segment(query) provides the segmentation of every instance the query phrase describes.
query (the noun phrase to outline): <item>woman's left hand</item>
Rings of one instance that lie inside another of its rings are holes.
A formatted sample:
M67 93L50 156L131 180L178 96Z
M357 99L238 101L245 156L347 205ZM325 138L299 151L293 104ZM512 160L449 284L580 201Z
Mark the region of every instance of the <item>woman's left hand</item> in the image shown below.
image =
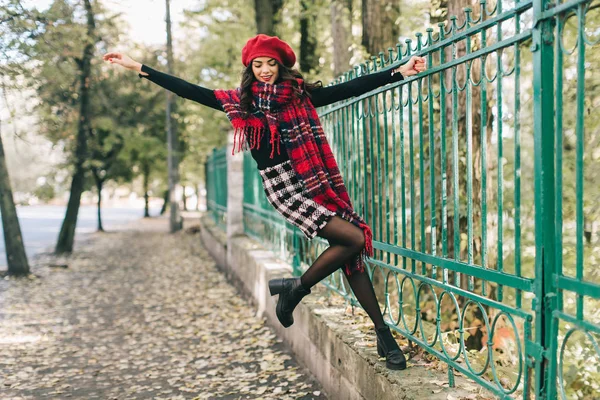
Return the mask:
M425 57L412 56L408 62L402 65L394 70L396 72L400 72L404 78L405 77L413 76L426 70L426 61Z

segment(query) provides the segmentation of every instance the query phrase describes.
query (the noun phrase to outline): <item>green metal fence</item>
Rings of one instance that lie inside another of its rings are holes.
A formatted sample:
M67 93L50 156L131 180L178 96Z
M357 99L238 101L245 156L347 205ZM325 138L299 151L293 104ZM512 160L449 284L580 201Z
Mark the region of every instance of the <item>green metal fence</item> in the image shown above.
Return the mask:
M423 74L320 110L321 118L355 208L373 228L375 254L368 267L390 326L446 363L451 384L457 370L502 398L600 399L600 236L597 229L600 222L600 120L597 110L600 105L600 2L577 0L560 3L537 0L517 2L480 2L476 7L391 49L337 80L339 82L403 62L415 55L427 57L429 69ZM289 260L297 274L311 264L327 244L319 237L308 243L298 229L285 222L266 202L257 168L249 155L245 155L244 211L245 231ZM340 272L323 282L332 290L357 303Z
M205 166L205 178L207 194L207 210L211 215L216 224L224 230L226 230L227 222L227 200L228 196L227 181L227 147L218 148L214 148L212 153L207 158Z

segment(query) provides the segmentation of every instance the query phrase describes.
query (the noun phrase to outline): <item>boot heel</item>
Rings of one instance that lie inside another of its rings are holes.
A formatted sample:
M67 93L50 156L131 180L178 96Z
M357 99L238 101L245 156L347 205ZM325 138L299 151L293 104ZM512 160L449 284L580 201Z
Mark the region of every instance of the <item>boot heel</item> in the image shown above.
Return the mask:
M274 280L270 280L268 284L270 293L272 297L273 296L279 294L283 291L284 285L284 280L282 279L272 279Z

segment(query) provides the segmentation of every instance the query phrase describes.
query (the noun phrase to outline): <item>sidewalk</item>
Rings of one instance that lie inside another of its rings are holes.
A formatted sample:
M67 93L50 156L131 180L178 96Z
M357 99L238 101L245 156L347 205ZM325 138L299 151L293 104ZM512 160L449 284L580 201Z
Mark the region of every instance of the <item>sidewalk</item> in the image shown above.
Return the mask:
M76 252L69 258L45 256L33 261L32 272L39 278L18 280L0 280L0 399L262 399L326 399L323 391L309 372L298 365L289 351L251 307L226 280L202 245L198 234L185 233L169 234L167 219L139 220L129 227L115 232L93 234L76 244Z

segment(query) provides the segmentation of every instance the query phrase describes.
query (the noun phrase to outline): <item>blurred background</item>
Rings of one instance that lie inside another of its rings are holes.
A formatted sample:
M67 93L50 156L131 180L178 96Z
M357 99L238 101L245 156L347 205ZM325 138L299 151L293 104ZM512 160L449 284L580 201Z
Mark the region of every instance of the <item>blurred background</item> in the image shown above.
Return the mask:
M426 0L389 2L381 0L305 1L129 0L0 0L0 129L9 179L1 190L5 192L9 183L19 216L27 254L31 256L53 245L58 252L72 250L75 224L78 232L102 230L136 218L164 214L169 207L168 140L173 144L174 170L178 164L179 175L171 185L175 193L174 200L181 210L203 210L204 168L207 156L213 148L225 145L228 122L224 114L166 93L134 72L102 61L102 55L110 51L118 51L163 72L169 72L186 80L213 89L238 87L242 69L240 54L245 41L258 32L277 35L291 44L298 56L297 68L310 80L322 80L326 85L384 49L403 41L428 24L435 24L445 16L447 5ZM166 126L165 101L170 101L170 127ZM173 215L172 229L177 230L178 215ZM0 239L0 255L6 251L4 241ZM0 257L0 266L6 265L5 257ZM73 203L67 213L69 198Z

